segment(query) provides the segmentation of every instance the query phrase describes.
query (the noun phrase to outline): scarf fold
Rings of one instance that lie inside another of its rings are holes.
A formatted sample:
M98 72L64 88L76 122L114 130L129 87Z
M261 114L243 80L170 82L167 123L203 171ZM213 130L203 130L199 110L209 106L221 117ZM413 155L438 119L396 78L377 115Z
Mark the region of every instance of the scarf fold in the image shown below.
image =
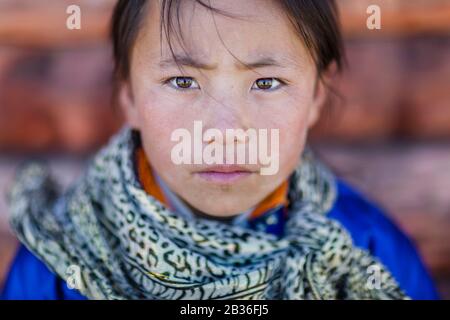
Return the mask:
M168 208L142 188L133 165L133 152L137 146L130 127L125 126L91 159L85 171L67 191L61 193L46 164L38 162L27 163L18 169L15 182L8 195L12 226L19 239L56 274L87 297L93 299L370 299L400 299L407 298L384 266L367 252L353 246L350 236L339 223L325 216L335 202L336 188L333 174L306 148L289 182L289 213L282 239L264 232L204 219L185 219Z

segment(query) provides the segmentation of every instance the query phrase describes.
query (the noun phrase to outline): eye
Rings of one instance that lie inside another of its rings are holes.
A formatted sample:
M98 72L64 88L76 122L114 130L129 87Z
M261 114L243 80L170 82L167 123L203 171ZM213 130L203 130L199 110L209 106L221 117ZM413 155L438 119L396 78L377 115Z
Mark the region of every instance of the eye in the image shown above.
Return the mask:
M180 90L191 89L195 89L199 88L199 86L197 82L191 77L173 77L167 80L167 82L171 84L170 85L176 89Z
M256 90L260 90L269 91L274 90L282 86L283 84L284 83L280 80L275 78L259 78L261 79L257 79L252 87L252 89Z

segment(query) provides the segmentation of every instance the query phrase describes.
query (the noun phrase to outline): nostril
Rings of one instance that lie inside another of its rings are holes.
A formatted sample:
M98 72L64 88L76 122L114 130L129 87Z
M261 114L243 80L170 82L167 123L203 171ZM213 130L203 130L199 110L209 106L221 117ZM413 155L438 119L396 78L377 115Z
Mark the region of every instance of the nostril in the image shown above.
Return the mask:
M222 137L221 141L225 144L235 143L242 144L246 144L250 139L247 129L247 128L243 129L227 128L223 130L221 130L217 128L210 128L207 130L214 129L215 131L219 131ZM213 143L216 143L216 135L205 135L204 138L204 142L209 145Z

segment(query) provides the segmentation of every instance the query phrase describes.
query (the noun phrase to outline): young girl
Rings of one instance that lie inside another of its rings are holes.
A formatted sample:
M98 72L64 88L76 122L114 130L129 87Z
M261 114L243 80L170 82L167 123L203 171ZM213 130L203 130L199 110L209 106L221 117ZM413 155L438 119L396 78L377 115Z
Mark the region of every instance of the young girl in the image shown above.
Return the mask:
M16 299L372 299L436 298L434 287L412 244L378 209L333 175L314 155L306 143L308 131L316 122L328 94L327 83L341 67L342 49L334 2L310 0L235 0L219 1L119 0L113 16L112 31L117 81L117 98L125 114L126 124L93 158L84 173L69 190L61 194L44 165L34 162L19 169L16 181L9 194L12 227L23 244L14 260L3 293L3 298ZM232 161L239 150L258 157L256 162L219 161L230 154ZM256 130L260 139L252 154L249 130ZM228 129L236 129L245 133L228 138ZM194 125L199 123L210 133L197 132ZM269 174L262 174L267 165L273 165ZM219 147L237 146L221 152Z

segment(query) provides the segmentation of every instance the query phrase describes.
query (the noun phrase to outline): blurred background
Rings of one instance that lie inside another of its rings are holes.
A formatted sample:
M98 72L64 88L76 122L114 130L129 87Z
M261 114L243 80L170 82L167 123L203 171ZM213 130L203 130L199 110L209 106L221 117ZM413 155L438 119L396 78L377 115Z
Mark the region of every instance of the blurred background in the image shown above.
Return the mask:
M450 299L450 0L337 0L340 9L349 66L338 85L345 102L327 110L313 134L313 145L323 158L338 174L379 204L416 243L437 284L442 297ZM112 60L107 35L108 24L114 0L0 0L0 288L17 245L8 225L4 191L11 182L17 164L32 157L41 157L49 160L57 177L66 185L79 174L88 156L98 149L121 126L122 118L111 106L111 88ZM66 25L66 7L72 4L81 6L81 30L67 30ZM381 8L381 30L367 30L367 7L373 3Z

